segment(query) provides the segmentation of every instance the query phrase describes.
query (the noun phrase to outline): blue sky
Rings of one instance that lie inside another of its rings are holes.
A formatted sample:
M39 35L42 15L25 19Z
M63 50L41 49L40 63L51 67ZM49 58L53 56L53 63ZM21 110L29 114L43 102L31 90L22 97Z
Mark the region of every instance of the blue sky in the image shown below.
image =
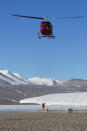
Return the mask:
M8 70L12 72L17 72L24 76L24 77L29 78L37 76L38 77L44 77L57 79L62 80L68 80L72 78L78 78L87 79L87 15L87 1L85 0L84 1L80 0L43 0L25 0L11 0L5 1L7 0L1 0L0 3L0 69L3 70L7 69ZM51 20L53 27L54 34L57 37L53 40L49 40L45 38L40 39L39 41L37 34L39 32L40 24L41 20L18 18L10 15L14 13L21 14L21 15L38 16L45 17L43 16L54 17L76 16L84 16L84 18L83 19L65 20Z

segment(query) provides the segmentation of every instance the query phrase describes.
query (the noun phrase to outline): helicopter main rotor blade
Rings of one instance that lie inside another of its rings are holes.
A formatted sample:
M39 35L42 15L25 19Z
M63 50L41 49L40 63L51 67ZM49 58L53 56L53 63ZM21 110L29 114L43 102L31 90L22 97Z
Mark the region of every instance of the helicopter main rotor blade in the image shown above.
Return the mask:
M52 19L56 20L56 19L60 20L65 19L79 19L84 17L82 16L71 16L69 17L65 17L53 18L49 18L47 19Z
M12 16L22 17L27 18L40 19L46 19L48 18L41 17L37 17L27 16L15 14L12 14Z
M70 19L79 19L84 17L82 16L76 16L64 17L52 18L54 17L35 17L22 15L16 14L12 14L12 16L20 17L29 18L38 19L51 20L51 19L54 20L59 19L57 20Z

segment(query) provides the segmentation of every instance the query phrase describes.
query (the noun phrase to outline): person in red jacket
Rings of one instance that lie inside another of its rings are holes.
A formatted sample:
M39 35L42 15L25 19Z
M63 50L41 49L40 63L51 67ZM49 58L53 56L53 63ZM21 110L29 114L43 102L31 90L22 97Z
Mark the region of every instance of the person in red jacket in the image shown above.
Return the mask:
M42 103L42 109L44 112L45 104L45 103Z

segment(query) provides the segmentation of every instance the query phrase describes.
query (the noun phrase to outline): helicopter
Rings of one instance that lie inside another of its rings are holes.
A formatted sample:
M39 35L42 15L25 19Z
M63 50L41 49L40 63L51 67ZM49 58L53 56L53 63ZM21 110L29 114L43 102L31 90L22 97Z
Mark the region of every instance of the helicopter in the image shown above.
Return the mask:
M41 21L40 28L40 32L38 32L38 36L40 40L42 37L45 37L49 39L52 38L53 40L56 36L53 35L53 28L52 24L49 20L55 19L53 20L57 19L60 20L60 19L64 20L62 19L78 19L84 17L82 16L77 16L63 17L56 18L44 17L38 17L28 16L16 14L12 14L12 16L20 17L27 18L36 19L40 19L44 21Z

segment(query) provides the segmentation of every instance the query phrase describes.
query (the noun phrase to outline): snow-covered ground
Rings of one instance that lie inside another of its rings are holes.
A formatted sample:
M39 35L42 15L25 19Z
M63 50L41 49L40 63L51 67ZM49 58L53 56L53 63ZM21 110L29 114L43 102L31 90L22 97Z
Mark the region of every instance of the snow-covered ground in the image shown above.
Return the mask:
M40 104L45 103L47 105L63 105L70 106L68 105L75 106L87 106L87 92L81 92L77 93L61 93L46 95L38 97L24 99L19 102L22 103L35 103Z

